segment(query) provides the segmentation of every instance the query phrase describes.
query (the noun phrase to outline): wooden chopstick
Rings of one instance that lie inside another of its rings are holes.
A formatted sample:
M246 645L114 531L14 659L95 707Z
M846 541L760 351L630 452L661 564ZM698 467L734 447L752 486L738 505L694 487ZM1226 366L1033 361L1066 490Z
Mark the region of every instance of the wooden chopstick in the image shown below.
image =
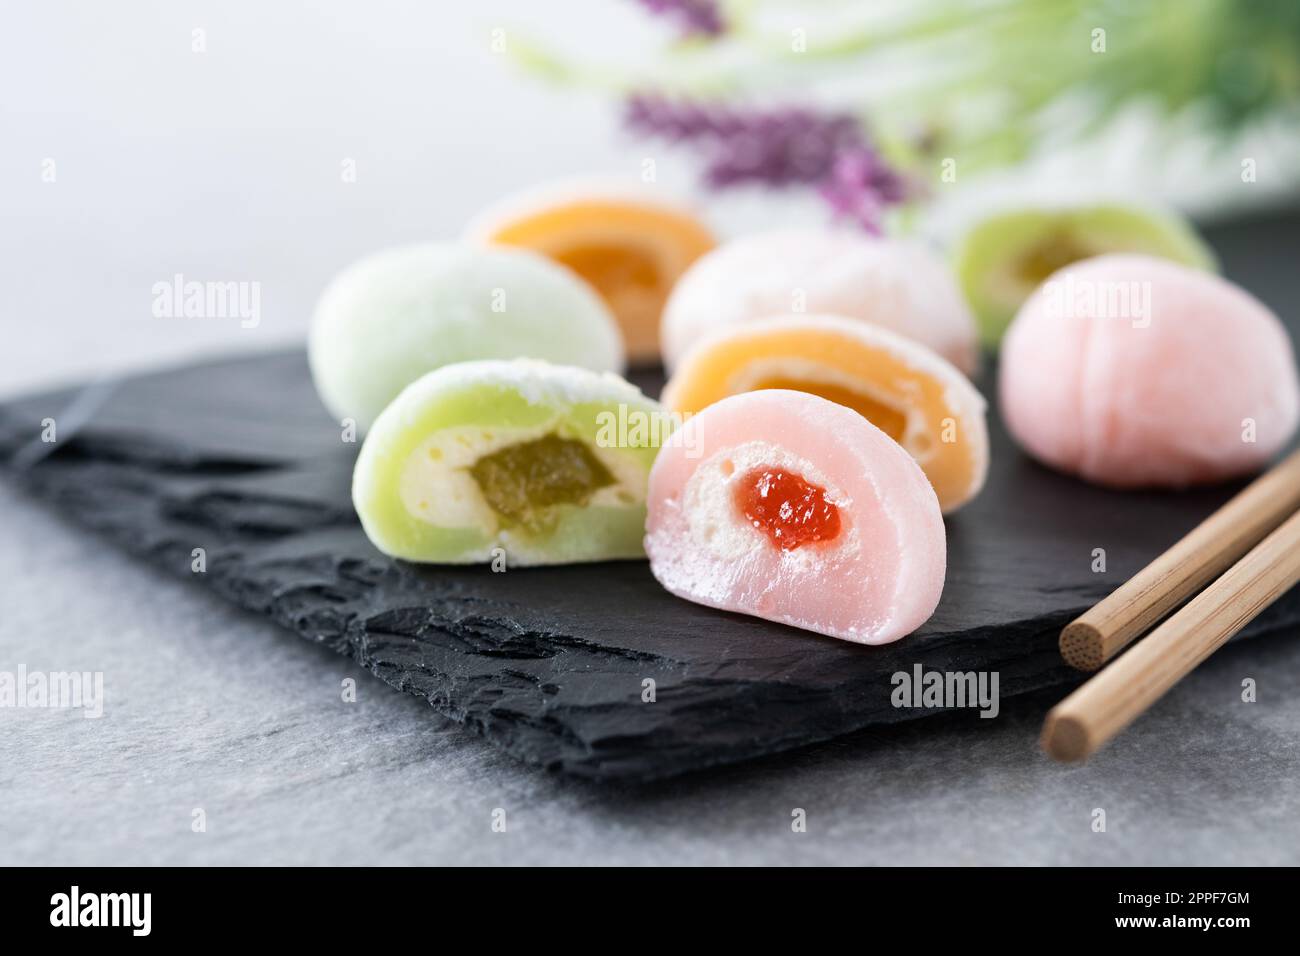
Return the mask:
M1043 728L1042 746L1052 757L1064 761L1082 760L1119 732L1287 590L1300 581L1300 511L1296 512L1218 579L1116 661L1089 680L1049 712Z
M1063 629L1058 643L1064 661L1081 670L1095 671L1179 604L1224 571L1300 507L1300 450L1262 475L1127 582Z

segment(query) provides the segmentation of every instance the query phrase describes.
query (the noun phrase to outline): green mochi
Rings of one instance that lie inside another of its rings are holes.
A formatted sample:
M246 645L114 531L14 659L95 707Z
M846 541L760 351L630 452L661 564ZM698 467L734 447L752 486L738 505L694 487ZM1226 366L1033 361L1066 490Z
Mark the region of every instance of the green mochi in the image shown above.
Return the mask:
M354 471L352 499L368 538L384 554L416 562L459 564L491 562L495 566L526 566L642 557L648 475L660 447L673 433L673 419L659 404L616 375L523 359L511 361L484 360L445 366L412 383L378 416L365 438Z
M1130 252L1158 256L1192 267L1212 271L1217 268L1214 255L1188 223L1173 213L1111 203L1059 208L1024 207L1004 210L977 221L962 237L954 254L957 277L976 316L981 339L987 347L995 347L1023 302L1056 270L1076 261L1108 253Z
M324 405L339 420L352 419L363 430L408 384L442 365L471 360L529 357L601 371L622 371L624 358L621 334L606 305L590 287L570 271L537 254L519 249L444 243L426 243L380 251L346 268L329 284L316 307L308 341L308 354L314 382Z

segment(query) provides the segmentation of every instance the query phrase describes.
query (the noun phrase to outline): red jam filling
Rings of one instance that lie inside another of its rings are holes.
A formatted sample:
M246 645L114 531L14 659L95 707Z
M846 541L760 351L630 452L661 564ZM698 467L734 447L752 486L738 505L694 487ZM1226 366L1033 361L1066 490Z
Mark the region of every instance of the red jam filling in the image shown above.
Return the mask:
M766 535L773 545L785 551L792 551L808 544L832 540L839 535L841 528L839 509L825 498L825 489L805 481L802 477L776 468L756 468L735 480L734 500L739 510L752 525Z

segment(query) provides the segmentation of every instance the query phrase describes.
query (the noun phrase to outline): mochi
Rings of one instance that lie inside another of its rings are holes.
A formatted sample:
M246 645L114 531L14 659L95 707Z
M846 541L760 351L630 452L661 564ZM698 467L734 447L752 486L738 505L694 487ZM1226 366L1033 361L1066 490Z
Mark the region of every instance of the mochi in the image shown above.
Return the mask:
M410 561L455 564L490 562L505 567L642 557L647 477L658 449L672 432L672 423L657 403L616 375L522 359L466 362L443 367L413 382L378 416L364 441L353 473L353 504L369 539L383 553Z
M835 314L886 328L930 347L968 375L978 366L975 320L945 262L919 242L873 237L845 229L785 229L751 235L728 242L700 258L680 279L665 307L661 335L664 363L672 370L694 344L720 328L766 317Z
M408 385L426 373L449 363L471 360L528 357L603 371L622 371L624 359L621 338L612 316L596 294L569 271L532 252L512 249L487 249L470 245L428 243L389 249L367 257L343 270L327 287L316 308L307 346L314 383L326 408L338 419L352 418L363 430Z
M1008 330L1001 349L999 402L1009 431L1025 451L1046 465L1096 483L1121 488L1152 486L1178 487L1219 481L1258 470L1289 441L1300 418L1300 388L1292 345L1278 317L1249 293L1213 274L1144 255L1106 255L1078 262L1056 272L1024 303Z
M690 206L662 194L662 190L591 179L547 184L504 198L476 217L466 230L468 240L529 248L568 268L590 284L606 302L620 326L632 362L656 362L659 357L658 331L665 301L681 274L700 256L716 245L712 233Z
M698 343L682 360L663 392L662 401L672 411L690 415L733 393L780 387L812 393L856 410L905 448L917 461L933 485L944 513L953 512L979 494L988 471L989 449L983 397L958 369L923 345L880 327L832 315L762 319L726 328Z
M1050 274L1070 263L1109 253L1152 255L1211 272L1216 268L1215 256L1190 225L1174 211L1113 201L1057 200L1050 205L1017 203L997 209L974 222L958 241L953 257L957 277L974 312L983 343L995 348L1016 311Z
M918 465L901 446L856 411L804 391L771 389L728 396L688 419L661 451L650 475L645 546L654 576L671 593L706 606L748 614L857 643L882 644L905 637L928 619L939 601L946 569L945 531L936 494Z

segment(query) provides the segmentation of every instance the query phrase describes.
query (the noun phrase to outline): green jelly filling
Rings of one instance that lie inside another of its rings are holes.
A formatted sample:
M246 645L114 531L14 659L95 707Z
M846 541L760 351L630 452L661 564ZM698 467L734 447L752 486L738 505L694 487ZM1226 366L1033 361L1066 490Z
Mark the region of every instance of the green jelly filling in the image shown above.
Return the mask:
M1059 269L1096 254L1093 250L1078 241L1063 230L1056 234L1035 244L1017 263L1016 273L1022 282L1031 287L1037 287Z
M561 505L583 506L596 490L615 484L615 478L584 442L549 434L541 438L508 446L478 459L469 470L487 502L507 525L519 525L532 532L545 530L551 508Z

